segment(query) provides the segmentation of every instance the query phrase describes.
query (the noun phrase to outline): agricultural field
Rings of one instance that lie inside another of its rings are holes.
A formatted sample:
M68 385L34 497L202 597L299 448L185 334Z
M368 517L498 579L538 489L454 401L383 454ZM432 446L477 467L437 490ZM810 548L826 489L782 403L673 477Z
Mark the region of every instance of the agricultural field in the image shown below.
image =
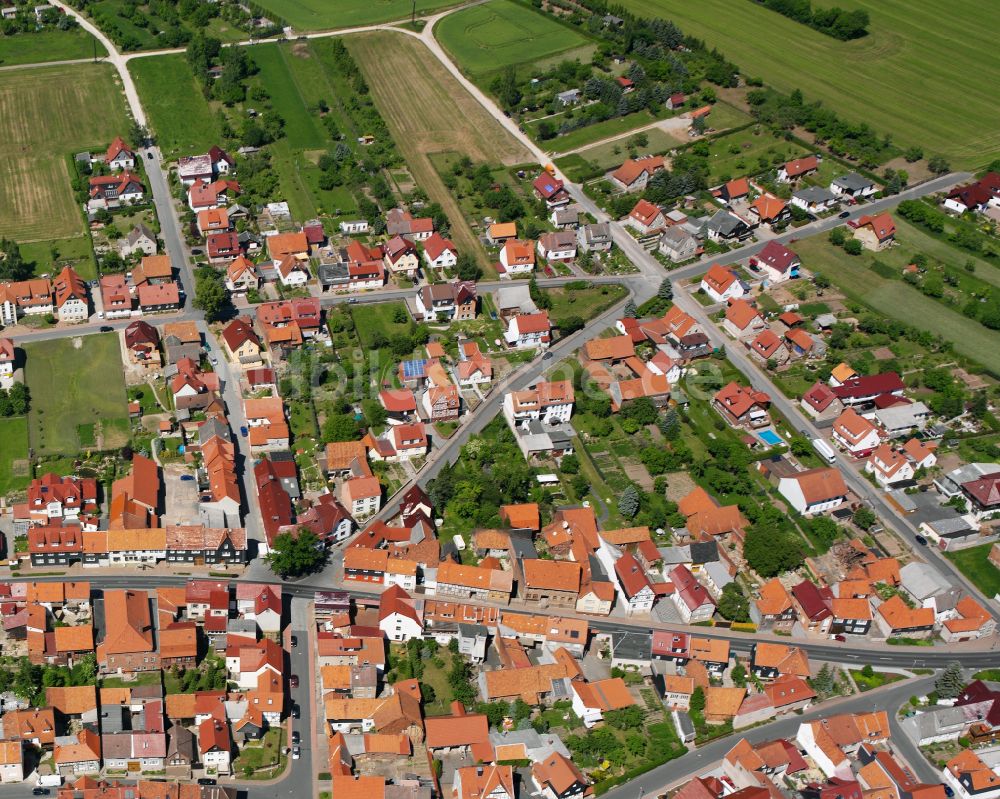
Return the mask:
M531 64L558 54L571 59L573 50L590 46L588 40L579 33L549 17L510 0L489 0L489 2L462 10L443 18L436 27L435 34L439 41L465 73L477 81L510 65Z
M28 424L26 416L0 419L0 495L4 496L10 492L25 489L30 481L30 471L28 459Z
M864 304L887 316L929 331L952 343L956 351L987 368L994 375L1000 374L1000 352L995 345L997 334L940 301L933 299L900 279L903 267L910 261L915 251L907 241L911 228L897 218L898 238L904 243L881 253L864 252L858 256L852 256L829 243L826 235L813 236L797 242L794 246L806 269L823 274L849 298ZM877 262L882 264L880 271L888 269L893 277L884 277L872 268ZM955 261L963 256L956 250L952 250ZM976 271L988 274L986 268Z
M1000 62L991 55L996 51L995 32L1000 26L1000 5L968 0L955 0L944 15L938 5L907 0L845 0L840 6L865 9L870 15L869 35L853 41L839 41L752 2L724 0L622 0L627 9L640 16L661 16L673 21L686 33L717 47L747 75L758 77L783 92L800 89L808 101L819 100L851 122L866 122L881 133L891 134L898 145L920 145L928 156L941 153L957 167L980 167L1000 155L1000 108L995 101L995 88L1000 78Z
M136 84L152 129L156 133L157 144L166 159L204 152L221 139L218 120L203 96L183 53L129 60L128 67Z
M82 235L82 214L75 202L70 180L70 159L73 153L86 149L103 150L115 135L127 133L129 125L123 96L114 79L111 65L75 64L13 71L0 84L0 234L22 242L44 241Z
M114 449L128 443L130 432L118 334L111 333L28 343L24 347L26 355L25 378L31 393L31 409L29 413L30 441L36 455L74 455L87 448Z
M373 97L416 181L427 193L431 200L440 203L451 222L451 235L460 251L477 253L482 267L490 267L476 236L464 220L458 204L444 185L428 155L436 152L455 151L467 154L476 162L500 162L509 165L531 161L530 153L494 120L440 63L428 54L423 44L407 36L385 32L351 36L346 44L362 70ZM408 76L405 85L398 80L399 74Z
M155 9L148 3L133 4L123 0L96 0L87 5L86 12L100 29L112 40L120 51L154 50L184 45L187 35L197 29L224 42L233 42L247 39L249 35L220 17L211 18L204 24L189 17L182 17L176 12L176 19L166 18L155 13L164 14L171 4Z
M415 4L410 0L337 0L336 4L325 0L263 0L259 5L284 19L290 25L298 31L336 29L403 20L408 20L414 7L418 17L457 4L457 0L416 0Z
M0 66L10 66L53 61L98 58L102 58L107 55L106 47L80 27L65 31L49 28L30 33L23 33L10 36L0 36Z

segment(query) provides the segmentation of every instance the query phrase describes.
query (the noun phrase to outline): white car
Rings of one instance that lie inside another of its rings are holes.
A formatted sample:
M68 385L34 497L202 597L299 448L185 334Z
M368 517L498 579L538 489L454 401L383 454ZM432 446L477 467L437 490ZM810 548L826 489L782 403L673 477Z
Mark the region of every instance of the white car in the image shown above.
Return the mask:
M301 750L299 746L293 746L292 751L292 759L295 760L300 759L301 754Z

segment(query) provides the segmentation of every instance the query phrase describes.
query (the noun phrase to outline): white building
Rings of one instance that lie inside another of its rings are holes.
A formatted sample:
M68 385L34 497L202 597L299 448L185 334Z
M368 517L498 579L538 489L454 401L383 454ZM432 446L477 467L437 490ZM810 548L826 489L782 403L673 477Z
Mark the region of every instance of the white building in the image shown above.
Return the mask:
M797 473L789 477L780 477L778 484L778 491L799 514L816 514L837 507L847 499L848 490L839 469L821 467Z
M574 391L571 381L556 381L554 382L541 382L531 389L506 393L503 402L503 412L509 423L515 425L531 420L538 420L546 424L558 424L567 422L571 419L574 403Z
M551 327L547 311L541 311L533 314L523 314L512 317L509 321L504 336L507 346L515 349L534 348L540 347L547 348L551 342Z

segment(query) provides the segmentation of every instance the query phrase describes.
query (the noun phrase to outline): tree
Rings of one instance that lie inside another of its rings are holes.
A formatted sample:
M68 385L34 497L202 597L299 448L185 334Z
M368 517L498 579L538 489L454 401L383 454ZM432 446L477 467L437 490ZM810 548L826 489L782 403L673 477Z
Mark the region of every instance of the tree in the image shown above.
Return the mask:
M862 530L867 531L877 522L877 515L869 508L865 506L860 506L855 512L852 518L854 524Z
M846 240L846 233L844 229L840 227L837 227L830 230L828 237L831 244L835 246L843 246Z
M671 278L664 278L661 282L658 290L657 295L661 300L670 301L673 297L673 288Z
M621 416L627 419L632 419L640 425L647 425L655 423L658 419L659 415L655 405L651 399L647 397L640 397L625 404L621 410Z
M458 254L456 266L456 274L459 280L467 281L474 281L479 280L482 276L482 270L473 255L466 252Z
M843 248L846 253L853 256L857 256L862 253L863 247L861 241L853 238L844 242Z
M325 422L323 428L323 435L325 443L351 441L356 439L358 434L358 428L357 423L352 414L335 414L328 417Z
M870 664L866 664L861 670L862 676L869 679L874 676L874 669Z
M829 664L824 664L816 675L812 680L812 686L816 692L822 696L830 695L835 690L835 677Z
M556 327L559 329L561 337L564 338L581 329L585 326L585 321L580 315L571 315L556 321Z
M637 314L637 308L635 304L631 299L626 304L623 311L624 317L629 318L636 318Z
M223 281L222 274L208 266L198 270L195 276L196 280L194 306L205 313L207 321L212 322L219 321L225 314L229 307L230 297Z
M950 171L950 165L946 159L941 156L933 156L927 161L928 168L933 172L938 175L944 174Z
M705 705L705 698L704 691L701 686L697 686L692 693L689 703L689 709L696 714L700 714L704 711Z
M670 407L659 421L659 428L666 439L672 441L677 440L680 434L680 419L676 408Z
M750 621L749 608L749 601L736 582L732 582L723 587L718 603L718 611L726 620L744 623Z
M771 519L753 525L746 536L744 544L744 555L749 565L762 577L769 578L798 567L803 561L800 541L786 530L781 528Z
M618 500L617 507L619 513L626 519L633 519L638 512L640 505L640 496L637 488L633 485L628 485Z
M702 115L694 118L691 122L691 127L696 135L701 135L705 132L707 125L705 117Z
M303 529L296 533L284 532L277 536L266 559L274 572L282 578L301 576L313 572L326 562L326 551L316 535L309 530Z
M747 683L747 673L745 668L741 662L737 661L731 672L731 679L736 686L745 688Z
M938 678L935 682L935 689L940 697L947 699L952 699L958 697L964 689L965 681L963 676L961 663L954 661L949 663L945 670Z
M28 279L33 273L33 265L24 261L19 247L16 242L0 237L0 281L19 281Z
M566 474L578 474L580 465L578 457L575 454L571 453L563 456L560 462L560 470Z
M11 415L19 416L27 413L30 407L30 393L28 387L22 383L14 383L7 393L10 405Z

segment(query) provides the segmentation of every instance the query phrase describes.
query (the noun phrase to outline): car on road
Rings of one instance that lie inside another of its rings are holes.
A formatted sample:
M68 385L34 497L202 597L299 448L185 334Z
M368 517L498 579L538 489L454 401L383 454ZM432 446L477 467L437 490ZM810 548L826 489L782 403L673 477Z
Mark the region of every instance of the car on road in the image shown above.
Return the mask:
M209 786L213 786L217 784L217 779L204 777L198 779L197 782L198 785Z
M297 637L293 634L290 638L290 643L292 648L296 648L297 646Z
M928 540L924 536L920 535L916 535L915 538L916 542L921 546L928 546Z
M290 676L290 684L292 688L297 688L299 685L299 677L294 674Z
M300 718L300 710L298 704L293 704L291 710L292 718L296 719Z
M249 433L247 426L241 426L240 429L241 436L245 438L248 437L248 431Z
M195 477L192 475L186 474L182 474L179 479L182 481L194 481Z
M360 301L356 298L352 298L348 299L348 304L355 304L359 302Z
M147 159L149 160L153 160L154 157L152 152L148 152L147 155Z
M300 742L300 732L297 730L293 730L292 734L291 739L293 745L298 745Z
M846 642L846 638L844 635L840 634L835 634L833 637L835 641L842 642Z
M301 755L301 748L297 745L292 747L292 759L295 760L300 759Z
M50 792L48 788L37 787L32 790L32 796L48 796Z
M105 333L109 332L113 332L114 328L112 326L104 325L99 328L99 332Z
M544 360L552 358L553 356L551 352L547 352L543 354L542 359Z
M847 211L842 211L838 216L839 219L845 219L849 217L851 212Z
M945 795L950 799L955 796L954 795L954 790L949 786L945 785L944 787Z

